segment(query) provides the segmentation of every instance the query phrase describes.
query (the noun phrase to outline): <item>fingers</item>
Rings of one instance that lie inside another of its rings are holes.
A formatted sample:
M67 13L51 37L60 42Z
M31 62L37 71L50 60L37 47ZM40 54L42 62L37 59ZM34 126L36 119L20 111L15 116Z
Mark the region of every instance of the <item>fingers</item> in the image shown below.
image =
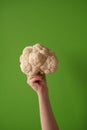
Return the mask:
M30 86L35 87L44 86L46 84L46 80L45 75L43 75L37 74L39 75L32 76L28 76L27 78L27 82Z
M33 76L28 76L28 81L31 82L40 82L45 81L45 76L41 75L37 75Z
M40 74L33 76L27 76L27 83L37 92L44 90L47 86L46 81L45 75L38 75Z
M34 78L30 80L30 82L34 82L32 83L43 81L43 79L39 78Z
M43 77L37 76L34 77L30 79L28 79L28 80L30 84L38 83L39 84L41 82L43 82Z
M44 78L44 75L37 75L33 76L28 76L29 78L30 81L32 78Z

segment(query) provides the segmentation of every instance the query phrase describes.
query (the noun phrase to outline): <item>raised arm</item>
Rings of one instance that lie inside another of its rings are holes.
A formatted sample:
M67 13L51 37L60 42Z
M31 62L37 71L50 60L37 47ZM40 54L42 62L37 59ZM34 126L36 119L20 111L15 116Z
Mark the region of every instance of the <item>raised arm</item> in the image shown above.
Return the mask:
M53 114L50 102L48 92L47 83L46 85L46 80L45 76L39 75L35 75L37 76L28 76L28 78L27 82L36 92L38 96L39 106L40 110L40 114L41 124L42 130L59 130L58 126L55 119L54 114Z

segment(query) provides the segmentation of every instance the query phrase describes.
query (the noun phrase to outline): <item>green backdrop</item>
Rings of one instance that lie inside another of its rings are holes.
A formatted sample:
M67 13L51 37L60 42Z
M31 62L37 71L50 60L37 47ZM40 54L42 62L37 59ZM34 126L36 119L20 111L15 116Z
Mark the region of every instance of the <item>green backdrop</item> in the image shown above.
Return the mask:
M48 0L36 0L21 1L14 0L16 1L10 1L0 0L0 130L41 130L40 122L39 113L38 99L36 93L27 85L26 81L26 77L21 71L19 65L20 65L19 61L19 57L22 51L25 46L32 45L36 43L41 43L46 46L47 46L55 52L59 59L59 68L57 72L51 75L47 75L47 79L50 99L55 116L61 130L87 130L87 124L86 120L87 116L86 110L87 111L87 79L87 4L86 0L79 1L73 0L68 1Z

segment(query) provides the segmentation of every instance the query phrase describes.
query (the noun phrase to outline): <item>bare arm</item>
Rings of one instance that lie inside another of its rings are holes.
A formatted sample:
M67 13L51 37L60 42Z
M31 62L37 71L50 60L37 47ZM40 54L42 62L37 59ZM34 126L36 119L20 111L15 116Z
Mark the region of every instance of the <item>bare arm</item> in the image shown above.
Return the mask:
M33 89L37 92L38 98L39 103L40 113L41 124L42 130L59 130L58 127L57 123L56 122L55 118L53 114L50 102L48 94L48 88L47 88L45 76L39 75L34 76L28 77L28 81L27 79L28 84L30 84Z

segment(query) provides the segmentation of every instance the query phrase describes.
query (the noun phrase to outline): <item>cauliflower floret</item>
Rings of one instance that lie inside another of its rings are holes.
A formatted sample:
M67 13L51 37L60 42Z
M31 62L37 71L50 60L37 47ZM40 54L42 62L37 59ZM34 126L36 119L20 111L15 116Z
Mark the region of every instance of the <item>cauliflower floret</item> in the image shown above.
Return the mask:
M54 53L55 52L53 52L49 49L38 43L32 46L25 47L21 56L20 57L20 65L21 71L27 75L35 75L39 73L43 74L47 74L52 73L55 71L56 71L58 64L58 60Z

